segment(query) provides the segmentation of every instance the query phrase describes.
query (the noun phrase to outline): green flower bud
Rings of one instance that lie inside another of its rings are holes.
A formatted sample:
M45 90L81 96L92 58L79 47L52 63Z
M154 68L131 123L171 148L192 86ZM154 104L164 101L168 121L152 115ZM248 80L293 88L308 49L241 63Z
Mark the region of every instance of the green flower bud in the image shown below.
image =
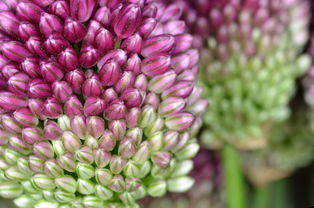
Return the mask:
M172 178L167 180L167 186L169 191L171 192L175 192L180 193L185 192L190 189L193 185L194 184L194 180L190 177L186 176L181 176L183 177Z
M71 193L75 193L77 189L77 183L75 179L73 177L69 176L62 176L64 177L57 178L55 179L55 183L58 189L62 190L62 191Z
M199 151L200 147L197 143L191 143L187 145L187 146L175 153L177 159L180 160L184 160L193 158L197 153Z
M53 160L49 160L45 162L44 166L44 170L45 174L46 174L51 177L58 177L63 175L64 173L63 169L62 169L56 161L57 160L51 159Z
M65 131L62 136L63 144L66 150L70 152L74 152L80 148L82 144L81 145L81 141L78 136L77 136L73 133L70 131Z
M70 120L68 116L64 115L63 115L59 117L58 120L58 124L60 128L64 131L69 130L71 129L70 124Z
M83 163L87 163L89 164L93 163L94 159L94 157L93 152L91 148L87 146L85 146L75 152L75 156L74 154L75 159Z
M147 161L150 155L149 145L148 141L143 141L145 142L142 142L140 146L138 148L137 152L134 154L133 159L136 162L140 164L141 164Z
M151 196L156 197L160 197L166 194L167 189L167 185L166 181L162 180L157 180L159 181L156 181L152 183L150 183L147 189L147 193Z
M143 178L148 175L148 174L151 170L151 162L147 160L148 161L145 161L142 165L141 163L139 174L136 176L139 178Z
M42 202L38 202L35 206L34 208L58 208L58 206L59 206L57 202L52 202L44 201L40 201Z
M58 164L64 169L70 172L75 172L76 164L76 162L73 155L71 154L73 153L66 153L62 155L58 158L57 159Z
M18 207L25 208L33 208L35 205L37 201L31 196L29 195L23 195L19 197L14 200L14 204Z
M130 160L130 162L129 160L124 168L123 172L125 176L132 177L136 177L139 173L140 169L138 164L136 164L136 162Z
M113 196L114 193L109 189L105 187L100 185L96 185L95 188L95 192L96 196L104 200L110 200Z
M112 157L110 163L110 168L111 172L115 174L119 174L122 171L125 166L127 161L123 159L122 158L122 157L115 155L113 156Z
M29 165L31 170L35 172L43 172L44 162L45 161L40 158L36 156L31 155L29 158Z
M103 203L102 199L99 198L94 196L87 196L83 198L83 201L84 207L89 208L98 208L103 207Z
M93 186L95 186L92 181L84 179L79 178L77 181L77 188L78 192L84 195L89 195L95 192L95 187Z
M13 182L3 182L1 183L0 184L0 193L1 197L6 198L16 198L22 194L23 194L23 188L20 184Z
M98 148L98 137L97 139L94 137L90 136L86 138L84 144L84 145L90 147L88 148L94 149Z
M79 177L83 179L89 179L93 177L94 177L95 173L95 170L93 166L89 164L83 163L78 163L76 168L76 172Z
M131 193L127 192L125 192L121 194L120 193L119 197L124 204L127 205L131 205L135 203L135 200Z
M159 115L156 119L145 128L144 132L146 136L150 136L154 134L154 133L159 131L163 129L164 125L164 121Z
M131 192L136 191L139 186L141 185L141 181L137 178L133 177L129 178L126 178L125 182L126 184L126 190L127 192Z
M32 181L24 181L22 182L21 183L21 184L26 192L32 194L38 193L38 189L36 188L35 187L31 182Z
M110 185L110 188L112 191L120 193L125 191L125 182L122 176L121 175L118 175L114 176Z
M140 122L140 127L144 128L145 127L149 126L150 125L155 121L156 117L156 113L153 107L149 105L145 105L142 111L142 114Z
M22 157L18 159L17 164L18 169L22 172L26 174L31 175L32 173L32 172L29 166L28 160L26 158L22 158Z
M4 158L7 164L12 165L16 165L17 161L21 156L22 158L22 154L13 149L11 149L7 148L4 153Z
M155 132L154 134L149 137L148 138L149 144L150 142L150 147L151 151L157 151L161 149L163 145L163 139L164 137L162 132L160 130L159 132Z
M25 180L29 178L29 175L26 173L21 171L16 167L12 167L8 169L5 172L5 176L10 180L21 181Z
M48 201L55 201L54 195L54 191L51 191L43 190L42 193L43 198Z
M100 168L104 167L108 165L111 159L111 154L102 149L98 149L94 150L94 158L96 165Z
M185 161L178 162L174 168L172 174L171 172L171 177L174 178L179 176L183 176L189 174L193 168L193 161L189 160L185 160Z
M42 190L51 190L55 189L55 184L53 178L43 174L36 174L32 176L31 181L34 186L35 187Z
M110 184L113 176L112 177L112 173L107 169L101 168L100 169L96 169L95 173L95 177L97 182L98 183L102 185L106 186Z
M65 153L65 148L63 144L62 140L53 140L52 143L54 151L57 156L60 156Z
M62 203L70 203L74 201L76 197L74 193L65 192L60 190L57 190L54 194L55 199L59 202Z
M134 144L139 145L140 145L141 141L142 143L143 134L143 130L141 128L135 127L137 128L132 128L128 129L126 133L126 137L131 139L134 143Z

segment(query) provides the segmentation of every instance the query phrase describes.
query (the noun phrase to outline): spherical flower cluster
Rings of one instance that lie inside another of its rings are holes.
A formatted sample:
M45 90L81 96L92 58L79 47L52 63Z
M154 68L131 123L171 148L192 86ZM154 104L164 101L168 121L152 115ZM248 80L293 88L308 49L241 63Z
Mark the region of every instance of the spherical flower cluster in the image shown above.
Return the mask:
M272 124L286 119L289 114L287 104L294 91L294 80L307 69L310 61L307 56L298 56L307 40L309 9L308 2L303 0L266 0L262 1L248 0L215 0L211 1L199 0L194 1L178 0L185 8L185 18L195 36L199 36L198 45L203 45L203 41L207 39L207 47L203 49L201 57L202 67L200 78L211 107L204 117L208 130L204 135L204 143L210 144L215 139L223 139L233 143L249 138L257 139L262 138Z
M16 205L22 208L75 208L136 207L136 200L146 195L161 196L167 191L180 192L187 190L192 186L193 180L187 175L192 168L191 158L195 156L199 147L194 137L201 123L200 117L208 102L200 98L202 91L195 83L198 70L198 51L191 48L192 38L186 31L185 21L179 20L182 10L174 4L168 6L152 0L5 0L0 2L0 178L0 196L7 198L13 198Z

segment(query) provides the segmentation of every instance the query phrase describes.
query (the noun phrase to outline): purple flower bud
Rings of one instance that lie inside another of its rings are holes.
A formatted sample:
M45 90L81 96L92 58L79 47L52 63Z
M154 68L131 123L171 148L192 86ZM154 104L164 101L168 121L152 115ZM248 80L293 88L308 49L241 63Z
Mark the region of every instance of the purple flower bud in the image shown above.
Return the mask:
M98 75L102 84L105 86L111 86L115 84L119 79L121 75L120 68L120 67L117 62L113 61L114 60L110 60L106 62L101 68Z
M150 80L149 85L148 87L150 91L157 93L161 93L173 85L175 81L177 76L175 72L171 70L171 71L165 73L154 77Z
M130 128L136 128L134 127L138 126L141 114L141 110L138 108L131 108L128 112L126 116L125 117L127 123L127 127Z
M16 8L16 7L18 3L18 1L16 0L4 0L6 1L2 1L3 6L2 4L3 11L10 10Z
M162 97L164 98L171 97L178 97L187 98L191 93L193 89L194 85L194 83L190 81L179 81L176 83L170 88L166 90L162 93Z
M21 71L20 70L17 64L8 64L4 66L3 65L1 72L3 76L3 78L6 78L4 79L9 80L11 76L12 76L17 73Z
M173 50L174 55L175 54L183 52L187 50L192 47L193 37L189 34L181 34L183 35L179 35L175 37L175 46Z
M126 130L126 124L124 120L114 120L109 122L109 129L113 134L113 135L116 140L120 140L124 137Z
M94 19L100 23L104 26L106 27L110 24L111 20L111 13L110 9L109 9L105 6L102 7L96 11L95 16L94 14Z
M19 137L21 136L11 136L9 140L9 143L10 147L19 152L23 154L29 154L31 151L31 146L26 143L22 138Z
M179 54L181 55L174 56L172 57L171 62L171 68L178 74L179 74L184 71L188 68L190 63L190 59L189 55L185 54Z
M164 138L163 145L164 145L163 150L168 151L175 147L177 145L179 138L179 133L176 131L168 131L164 134Z
M25 96L21 96L10 92L0 92L0 107L5 110L12 111L10 110L14 110L24 107L28 106L27 99Z
M57 159L58 164L64 169L70 172L74 172L76 167L76 163L74 157L71 153L68 152L62 155L58 158ZM73 189L67 189L69 188L65 189L70 192L75 192L75 188ZM59 178L57 179L56 180L56 185L58 186L60 182L59 180L61 178ZM64 181L65 183L63 184L67 184L66 182L70 180L66 180Z
M131 71L136 75L138 75L141 71L141 61L140 57L136 54L132 54L128 59L125 65L125 66L124 70L127 71Z
M18 34L18 29L19 21L17 17L11 12L7 11L2 11L4 12L0 12L0 29L8 34L9 34L13 36L17 36Z
M167 34L175 35L179 35L184 33L186 29L186 26L184 21L176 20L172 20L174 21L170 21L165 24L164 28L164 32Z
M87 117L86 122L87 129L90 135L91 135L96 138L98 138L103 134L105 126L104 120L102 118L95 116L89 116L91 117Z
M1 55L0 56L0 70L2 70L4 66L6 66L9 62L9 61L5 56Z
M147 77L143 74L139 74L136 79L134 85L134 87L144 92L146 92L148 88L148 82ZM145 97L144 95L143 97Z
M106 106L105 101L103 99L96 97L88 97L85 102L84 107L84 115L88 116L92 116L101 114L104 110Z
M30 169L35 172L43 172L43 168L44 160L43 160L40 158L36 156L32 155L29 158L29 162L28 160L30 168Z
M40 64L41 73L43 77L46 81L51 83L55 81L60 80L63 78L64 74L60 65L55 62L51 61L41 61Z
M12 92L21 95L27 95L28 87L30 79L25 73L19 73L21 72L17 73L16 73L9 78L7 84L8 82L8 89Z
M145 104L147 104L151 106L155 109L157 109L160 103L160 99L159 96L154 93L150 92L146 97L145 100Z
M169 6L168 6L165 10L163 15L160 20L162 22L166 22L170 20L176 20L180 18L182 14L183 10L183 8L178 4L173 4Z
M26 48L33 54L43 58L47 57L47 55L43 47L43 40L42 42L41 38L37 37L32 37L28 39L25 44Z
M93 43L96 48L103 54L108 51L114 48L114 38L112 34L107 30L103 28L102 28L98 30Z
M132 159L136 162L140 164L142 164L146 162L147 162L148 158L149 158L150 154L149 144L148 141L144 141L144 143L143 141L139 147L138 147L137 151L134 155Z
M58 55L58 63L62 66L68 71L70 71L74 70L79 67L79 60L76 51L72 48L67 48Z
M39 25L40 31L47 37L54 32L61 33L63 32L63 26L61 21L57 16L43 12L41 15Z
M59 0L54 2L50 5L49 10L49 11L55 15L56 15L64 19L65 19L69 16L70 12L70 9L68 3L66 1L60 0L59 2Z
M150 77L156 76L162 74L168 70L170 68L171 60L170 56L164 55L155 55L144 59L142 62L142 72L146 75Z
M16 62L21 62L26 58L31 56L31 53L24 47L22 43L15 41L10 41L8 42L3 44L2 47L2 53L9 59Z
M46 7L53 3L55 1L53 0L32 0L34 3L41 7Z
M123 102L119 100L113 100L105 110L105 114L104 117L109 120L118 120L124 118L126 114L127 109L126 108Z
M81 146L81 142L77 135L76 135L70 131L66 131L62 133L63 143L66 150L70 152L74 152L80 148Z
M41 129L37 128L24 128L22 131L22 137L28 144L32 145L36 142L42 139L43 139L43 133Z
M88 20L91 16L96 6L97 2L96 0L71 0L70 3L70 10L72 18L73 18L79 21L80 22L84 22Z
M118 154L121 155L122 158L128 158L132 157L135 153L136 149L134 144L132 140L128 138L123 138L121 141L120 146L119 144Z
M192 49L188 51L187 50L187 54L191 57L190 58L189 68L191 68L197 64L199 60L199 54L197 50L196 49Z
M40 7L35 4L31 3L27 3L21 2L17 5L16 10L16 14L19 19L29 21L34 23L38 23L40 20L41 14L43 11Z
M134 88L127 88L122 94L120 98L121 99L123 100L127 108L130 108L139 106L142 102L142 98L141 94L139 90Z
M22 129L21 125L18 124L16 120L12 117L8 115L4 115L1 117L2 127L7 131L13 133L18 133L22 131Z
M113 101L114 100L118 99L118 95L117 94L113 88L110 88L106 89L103 95L103 97L106 103L109 103Z
M81 23L73 20L69 18L65 20L63 32L65 38L70 41L70 42L75 43L82 41L84 39L86 32L86 27Z
M141 36L137 33L135 33L135 34L127 38L122 42L121 47L123 49L129 53L140 53L142 49L143 42Z
M33 98L47 98L51 96L52 96L52 92L49 84L40 79L33 79L29 84L28 95Z
M67 101L70 96L71 96L73 92L70 85L67 82L63 81L57 81L53 83L52 86L54 97L58 99L59 101L63 103Z
M99 148L103 149L105 151L109 151L113 150L116 145L116 139L114 137L112 132L108 130L105 130L100 139L99 140Z
M191 70L186 70L181 73L180 74L177 78L178 81L182 80L189 81L194 81L196 78L195 73Z
M168 167L170 163L170 161L172 157L171 153L167 152L157 152L152 155L152 160L158 167L163 169Z
M48 176L53 177L58 177L63 176L64 172L63 170L58 164L55 159L51 159L51 160L46 161L44 165L44 171Z
M158 111L160 115L165 116L172 115L182 111L185 108L186 104L184 99L182 98L170 97L166 99L160 104Z
M121 9L121 10L114 20L113 27L116 34L119 38L126 38L132 35L135 31L141 22L141 10L139 6L135 4L129 4Z
M134 73L129 71L125 71L122 75L119 81L116 83L114 88L116 92L121 93L128 88L132 87L134 83L135 79L135 75Z
M173 49L175 42L175 38L171 35L159 35L148 39L144 42L144 46L141 52L141 53L144 57L148 57L161 53L167 53Z
M111 155L110 153L105 151L104 149L96 149L94 152L95 161L96 165L100 168L104 167L108 165L111 159Z
M42 111L45 116L49 118L55 119L59 117L62 113L63 112L62 107L58 101L55 98L51 97L46 100L43 107L43 111Z
M34 37L39 37L40 35L39 31L38 30L33 24L27 22L23 22L19 25L18 32L19 36L21 40L26 41L31 37L36 36Z
M42 108L44 104L44 101L40 99L29 99L28 102L28 106L30 110L31 110L33 114L37 116L39 118L43 120L46 118L43 114L42 112Z
M33 144L33 151L34 155L40 158L46 160L44 159L52 158L54 157L54 153L52 145L47 141L40 141Z
M13 115L16 121L20 124L25 127L32 127L37 125L38 123L38 118L27 108L21 108L17 110L13 113Z
M112 173L117 174L118 174L122 171L125 166L127 162L126 160L119 156L115 155L113 155L110 162L110 169Z
M76 151L74 157L75 155L75 159L83 163L85 163L89 164L93 163L94 159L93 152L88 146L83 146L83 147Z
M155 17L157 17L158 8L157 7L158 5L154 3L155 4L150 4L145 6L143 9L143 16L146 17L152 17L157 19L159 19ZM162 4L162 9L164 9L164 7Z
M91 46L83 46L80 53L81 53L80 58L80 64L85 68L89 68L93 66L97 63L100 58L100 52L96 49Z
M72 97L67 98L69 99L64 103L64 112L67 116L72 117L76 115L78 115L82 114L83 108L83 106L79 99L74 95L70 96Z
M103 93L103 88L100 82L97 78L98 77L93 77L86 80L85 81L82 88L83 92L86 96L95 96L97 97L102 95Z
M44 43L44 46L47 52L54 55L58 54L63 50L69 46L69 42L65 39L64 39L62 35L58 33L54 33L49 35Z
M101 68L107 61L111 59L112 60L116 62L121 66L122 66L126 63L127 59L127 55L125 51L120 49L115 49L110 51L97 63L98 68Z
M0 129L0 144L2 145L6 145L7 144L10 137L10 134L6 131L2 129Z
M120 2L120 0L99 0L99 5L102 6L106 6L111 9L116 7Z
M79 94L81 91L82 86L85 81L85 76L83 71L79 69L77 69L67 73L65 77L66 81L71 84L71 86L74 92Z
M165 123L165 124L170 130L174 130L181 131L185 130L191 126L193 126L192 125L194 121L194 116L190 113L179 113L174 115L173 115L166 118Z

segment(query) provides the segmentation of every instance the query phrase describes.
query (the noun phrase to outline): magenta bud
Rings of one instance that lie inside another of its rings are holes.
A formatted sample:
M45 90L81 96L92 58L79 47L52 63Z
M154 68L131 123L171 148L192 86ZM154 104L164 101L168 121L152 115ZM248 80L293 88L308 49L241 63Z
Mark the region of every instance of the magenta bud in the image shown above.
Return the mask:
M164 135L164 139L163 143L164 145L163 149L166 151L173 149L177 144L179 139L179 133L176 131L167 131Z
M53 83L52 86L54 97L58 99L59 101L63 103L67 101L70 96L71 96L73 92L70 85L67 82L63 81L57 81Z
M59 139L61 136L63 132L62 130L56 122L52 121L49 121L49 120L45 123L44 128L44 138L51 140Z
M167 72L163 74L159 75L156 76L151 79L148 85L149 90L156 93L161 93L165 90L172 86L173 85L175 81L177 76L175 72L171 70L172 71Z
M65 39L64 38L61 34L57 33L54 33L49 35L44 43L44 46L47 52L51 53L49 54L54 54L54 55L58 54L63 50L69 46L69 42Z
M79 94L80 93L81 93L82 86L85 81L85 76L83 71L79 69L77 69L67 73L65 77L66 81L71 84L71 86L74 92Z
M1 72L4 78L8 80L10 79L10 77L19 72L20 72L20 69L18 65L16 64L12 64L8 63L7 65L3 66Z
M83 91L84 95L92 97L93 96L97 97L101 96L103 92L103 88L99 80L95 76L86 80L85 81L83 85Z
M1 4L4 4L3 7L6 7L6 10L10 10L15 9L18 3L18 0L6 0L1 2L3 3Z
M158 7L157 9L158 4L149 4L143 8L143 16L146 17L153 17L155 19L157 16ZM162 9L164 9L164 7L162 4Z
M101 68L107 61L111 59L112 60L116 62L121 66L122 66L126 63L127 59L127 55L125 51L120 49L116 49L109 51L97 64L98 68Z
M132 87L135 81L135 74L132 72L128 71L124 71L124 72L121 76L120 80L115 84L114 88L117 93L121 93L128 88Z
M86 32L86 27L81 23L73 20L69 18L65 20L63 32L65 38L70 41L70 42L75 43L82 41L84 39Z
M170 20L175 20L180 18L182 14L183 10L182 6L178 4L173 4L169 6L168 6L163 13L163 14L160 20L162 22L166 22Z
M16 62L20 62L24 61L24 59L31 56L31 53L25 48L21 42L14 41L10 41L5 43L2 45L2 51L3 55L4 55L9 59Z
M12 35L13 36L17 36L18 34L19 19L15 16L15 14L9 11L2 11L0 14L0 29L8 34Z
M29 2L29 3L20 2L17 6L16 9L16 14L19 19L26 21L32 22L37 24L40 20L41 14L43 11L44 10L35 4Z
M160 103L160 100L159 95L158 95L154 93L150 92L151 93L148 93L145 99L145 104L147 104L151 106L155 109L157 109Z
M126 119L127 127L130 128L134 128L138 126L140 119L141 115L141 111L140 108L133 108L129 110L125 118Z
M141 36L145 38L149 37L149 36L155 28L156 26L156 19L152 18L148 18L143 21L141 26L139 27L138 31Z
M86 34L83 40L83 42L87 45L92 45L94 43L95 39L96 36L99 30L103 29L103 28L100 23L94 20L91 20L88 25L87 33Z
M106 103L109 103L114 100L118 99L118 95L117 94L113 88L109 88L105 90L103 97Z
M158 167L163 169L168 167L170 163L170 161L172 157L171 153L167 152L158 152L154 153L151 157L151 158L154 164L156 164Z
M57 16L43 12L41 15L39 25L40 31L47 37L53 33L53 32L62 33L63 31L63 26L61 21Z
M14 133L18 133L22 131L22 126L18 124L18 122L12 117L8 115L2 115L1 120L2 127L8 132Z
M62 68L58 63L51 61L41 61L40 64L41 73L43 77L46 81L51 83L62 79L64 75L63 70L62 72Z
M64 104L64 112L67 116L72 117L76 115L81 115L83 110L83 106L80 100L74 95L71 95Z
M142 72L146 75L150 77L151 77L162 74L168 70L170 68L171 60L170 56L164 55L155 55L144 59L142 62Z
M96 138L98 138L104 133L105 123L103 119L99 117L95 116L89 116L91 117L87 117L86 122L87 129L90 134L91 135Z
M69 6L67 2L62 0L63 1L59 1L59 0L54 2L50 5L49 10L49 11L55 15L56 15L64 19L65 19L69 16L70 12L70 10Z
M97 75L95 71L91 69L89 69L85 71L85 78L88 79L93 78L97 78L98 79Z
M99 5L101 6L105 6L111 9L115 8L121 1L119 0L99 0Z
M86 22L91 16L97 4L97 1L95 0L71 0L70 3L70 9L71 17L79 21L80 22Z
M46 7L53 3L55 0L32 0L34 3L41 7Z
M182 98L173 97L169 97L163 101L162 102L159 106L158 111L159 114L163 116L167 116L175 114L181 111L185 108L186 104L184 99Z
M79 60L76 51L72 48L67 48L58 55L58 63L68 71L71 71L79 67Z
M17 110L13 113L13 115L16 121L20 124L25 127L32 127L37 125L38 123L38 118L27 108L21 108Z
M46 98L52 96L52 92L49 84L48 84L44 81L40 79L33 79L29 84L28 95L33 98Z
M19 72L17 73L16 73L9 78L7 83L8 85L8 89L13 92L20 95L27 95L30 78L25 73Z
M1 54L0 55L0 70L2 70L4 66L6 66L9 62L9 61L6 57Z
M183 80L190 81L194 81L196 77L195 72L194 72L191 70L186 70L181 73L180 74L177 78L177 80Z
M113 135L116 140L120 140L125 136L126 128L126 122L123 120L114 120L110 121L108 126L109 130L113 133Z
M190 81L179 81L176 83L171 87L163 92L162 95L163 98L172 97L178 97L187 98L191 93L193 89L194 85L194 83Z
M42 38L36 37L32 37L26 41L25 45L28 50L33 54L46 59L47 55L44 49L42 40L40 39Z
M135 33L135 34L127 38L122 42L121 47L121 48L129 53L140 53L142 49L143 41L141 37L138 33Z
M179 35L175 37L175 46L173 50L174 55L175 54L183 52L189 49L190 48L191 48L193 42L193 38L192 35L188 34L181 34L183 35Z
M36 36L34 37L38 37L40 36L39 33L38 29L32 24L27 22L23 22L19 24L18 32L19 36L22 41L26 41L31 37Z
M144 92L146 92L148 88L148 82L147 77L143 74L139 74L136 78L135 82L134 83L134 87ZM143 97L145 97L144 95Z
M184 21L178 20L175 20L167 22L164 26L164 33L170 34L173 35L178 35L183 34L186 30L186 25Z
M166 127L170 129L171 130L182 131L187 129L192 126L193 122L194 122L194 118L193 114L189 113L188 113L182 112L184 113L180 113L173 115L170 116L165 119L165 123Z
M39 64L39 60L36 58L26 58L21 64L21 69L28 74L28 75L33 78L42 76L41 75L40 66Z
M192 50L187 51L187 53L190 57L189 69L190 68L191 68L197 64L199 60L199 54L198 50L194 49L190 49Z
M126 137L122 139L120 145L119 144L118 154L123 158L129 158L133 156L135 154L136 150L135 146L132 140L128 138L127 139Z
M98 61L100 58L100 52L96 49L93 47L89 45L90 46L83 46L81 50L80 60L80 64L85 68L89 68L94 66Z
M189 67L190 59L189 55L185 54L179 54L181 55L174 56L172 57L171 62L171 68L178 74L179 74L184 71Z
M45 117L42 112L43 104L44 106L44 101L40 99L29 99L28 104L28 106L32 113L42 120L46 119L45 118Z
M54 151L52 145L47 141L39 141L32 145L33 147L33 151L34 155L40 158L45 160L54 157Z
M32 145L36 142L42 139L43 137L43 133L41 129L37 128L24 128L22 131L22 136L23 140L27 142L28 144Z
M104 26L106 27L109 26L109 25L111 21L111 13L110 9L105 6L102 7L96 11L95 16L94 14L94 19L100 23Z
M114 60L110 60L106 62L101 68L98 75L101 83L105 86L110 86L116 84L119 79L121 75L120 72L120 67L117 62L113 61Z
M170 52L173 48L175 43L175 38L171 35L159 35L148 39L144 42L144 46L141 52L141 53L144 57L148 57L161 53L166 53Z
M124 102L126 106L126 107L130 108L139 106L142 102L142 96L139 90L134 88L129 88L122 92L120 99L122 99Z
M114 20L113 27L116 34L119 38L126 38L130 36L134 33L141 22L141 8L136 4L129 4L121 9L121 10L117 15Z
M125 65L125 66L124 70L127 71L131 71L136 75L140 73L141 71L141 61L140 57L136 54L132 54L128 59Z
M123 102L124 101L117 100L113 100L105 110L104 117L109 120L118 120L124 118L126 114L127 109L126 108Z
M47 117L53 119L55 119L59 117L62 113L63 112L61 104L54 98L52 97L53 98L48 98L45 102L43 108L43 114Z
M85 117L80 115L76 115L78 116L73 117L70 124L72 132L76 134L76 135L82 139L85 139L87 135L87 129L85 121Z
M106 106L105 101L103 99L96 97L88 97L85 102L84 107L84 115L88 116L92 116L101 114L104 110Z
M27 97L18 95L10 92L0 92L0 107L6 111L16 110L20 108L25 107L28 105L28 101Z
M105 52L114 48L114 38L110 32L106 29L102 28L100 29L99 29L96 35L93 43L96 48L100 51L100 53L104 54Z
M98 142L99 143L99 147L105 151L109 151L113 150L116 145L116 139L114 137L113 133L111 131L107 130L105 130Z

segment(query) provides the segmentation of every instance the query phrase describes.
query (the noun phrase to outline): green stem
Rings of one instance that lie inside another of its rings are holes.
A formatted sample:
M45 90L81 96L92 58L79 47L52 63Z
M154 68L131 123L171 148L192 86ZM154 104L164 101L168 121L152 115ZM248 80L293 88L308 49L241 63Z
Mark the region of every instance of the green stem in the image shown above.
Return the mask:
M241 165L239 151L230 145L226 144L222 150L223 158L225 180L227 200L227 207L230 208L244 208L246 207L245 198L246 200L245 195L244 180Z
M264 208L269 207L270 203L269 205L270 192L271 188L268 186L264 187L256 187L255 190L253 200L253 208Z

